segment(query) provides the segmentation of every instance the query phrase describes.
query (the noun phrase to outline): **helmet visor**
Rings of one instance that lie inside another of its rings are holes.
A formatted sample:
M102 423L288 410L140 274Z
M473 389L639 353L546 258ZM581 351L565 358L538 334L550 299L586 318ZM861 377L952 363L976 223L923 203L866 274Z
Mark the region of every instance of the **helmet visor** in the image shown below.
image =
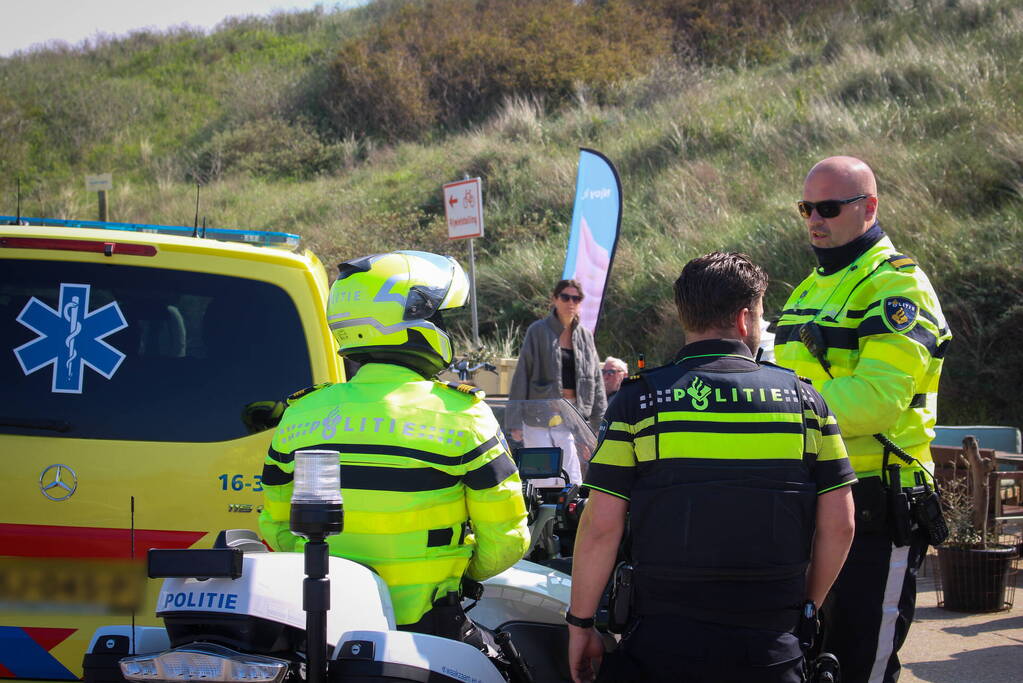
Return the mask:
M452 286L460 268L452 258L425 252L403 252L412 255L426 262L436 270L435 276L428 278L436 285L414 285L407 296L403 320L422 320L430 318L438 311L450 307L457 292L452 291ZM456 306L464 303L464 299L455 303Z

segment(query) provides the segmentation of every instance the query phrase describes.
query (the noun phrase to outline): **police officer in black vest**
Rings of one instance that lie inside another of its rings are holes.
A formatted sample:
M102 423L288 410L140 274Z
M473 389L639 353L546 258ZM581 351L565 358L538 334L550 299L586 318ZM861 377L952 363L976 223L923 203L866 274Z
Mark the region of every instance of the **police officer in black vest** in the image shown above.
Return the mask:
M585 478L590 494L576 540L569 628L569 661L574 682L591 680L604 648L592 621L601 595L614 566L628 516L629 538L625 546L631 573L632 592L622 643L600 666L599 681L760 682L801 682L803 646L809 641L806 629L844 562L853 534L853 507L849 484L855 481L835 420L819 393L788 370L757 362L751 354L758 346L766 273L743 254L717 252L688 262L675 284L675 297L687 343L671 364L640 373L625 382L605 414L598 447Z

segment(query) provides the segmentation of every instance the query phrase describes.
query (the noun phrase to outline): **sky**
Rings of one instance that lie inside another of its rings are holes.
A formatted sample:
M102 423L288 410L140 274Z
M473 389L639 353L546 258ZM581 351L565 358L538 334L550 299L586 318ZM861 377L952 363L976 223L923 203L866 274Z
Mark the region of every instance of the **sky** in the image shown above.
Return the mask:
M308 9L320 5L329 10L338 5L350 6L358 2L331 0L0 0L0 57L6 57L37 44L57 40L73 46L97 35L121 36L142 28L162 30L185 24L209 31L225 18L233 16L267 16L275 12Z

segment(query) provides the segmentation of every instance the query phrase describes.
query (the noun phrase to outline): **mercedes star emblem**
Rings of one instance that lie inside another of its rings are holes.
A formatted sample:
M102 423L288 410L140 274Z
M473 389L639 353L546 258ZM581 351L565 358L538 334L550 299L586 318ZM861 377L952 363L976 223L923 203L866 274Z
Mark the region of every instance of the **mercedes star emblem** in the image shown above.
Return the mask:
M39 483L42 494L49 499L55 501L62 501L71 497L77 489L78 482L76 473L67 465L59 464L53 464L44 469L40 477Z

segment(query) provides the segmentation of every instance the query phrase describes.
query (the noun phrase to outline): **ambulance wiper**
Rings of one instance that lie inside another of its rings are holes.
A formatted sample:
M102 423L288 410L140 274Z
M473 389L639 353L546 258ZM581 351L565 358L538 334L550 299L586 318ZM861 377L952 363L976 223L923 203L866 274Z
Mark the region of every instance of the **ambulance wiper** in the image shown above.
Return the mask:
M72 429L72 425L66 422L54 420L40 419L26 419L0 416L0 427L11 427L32 429L61 432L67 432Z

